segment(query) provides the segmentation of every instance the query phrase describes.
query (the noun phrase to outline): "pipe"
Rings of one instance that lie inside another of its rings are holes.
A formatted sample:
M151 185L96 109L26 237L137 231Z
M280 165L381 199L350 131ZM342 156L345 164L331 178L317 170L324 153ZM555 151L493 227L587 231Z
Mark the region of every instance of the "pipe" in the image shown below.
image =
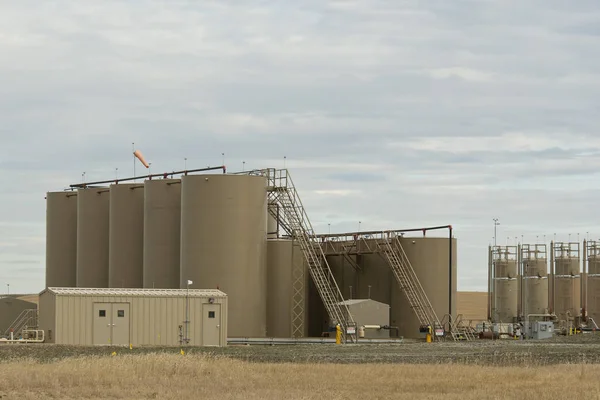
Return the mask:
M552 276L551 278L549 294L549 304L550 312L554 312L555 308L555 285L556 265L555 254L554 241L550 241L550 268Z
M75 184L70 185L71 188L84 188L91 185L98 185L105 184L116 183L133 180L146 178L151 179L154 177L164 177L182 174L186 175L189 173L207 171L217 170L221 170L226 174L226 168L223 164L223 166L205 168L189 170L175 171L168 173L156 174L152 174L140 176L136 176L128 178L108 180Z
M335 344L335 338L255 338L244 337L240 338L228 338L227 341L228 345L248 345L252 344L259 345L287 345L310 344ZM393 339L369 339L361 338L359 342L367 344L399 344L403 342L403 338Z
M370 231L350 232L330 234L319 234L314 237L321 238L331 238L343 236L352 236L356 234L365 235L373 235L382 233L398 233L415 232L419 232L433 230L448 229L452 230L452 225L446 225L442 226L439 226L423 228L416 228L404 229L385 231Z
M588 281L587 266L588 261L587 254L587 241L585 238L583 241L583 272L580 286L581 294L581 298L580 296L582 314L583 320L586 321L587 319L587 279Z
M452 328L451 330L452 324L452 291L453 287L452 282L453 278L452 269L453 254L452 253L452 235L453 229L451 225L448 226L449 232L449 276L448 283L449 291L448 295L449 301L448 299L449 312L448 310L449 318L449 331L451 334Z
M491 301L492 291L491 284L492 262L493 264L492 257L492 247L488 245L488 286L487 307L487 320L491 320L491 310L492 306Z

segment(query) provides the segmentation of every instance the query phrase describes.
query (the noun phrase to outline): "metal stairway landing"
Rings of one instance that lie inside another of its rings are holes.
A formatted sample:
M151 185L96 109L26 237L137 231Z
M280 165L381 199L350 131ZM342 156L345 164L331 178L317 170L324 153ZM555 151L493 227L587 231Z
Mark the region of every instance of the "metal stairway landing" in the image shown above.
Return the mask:
M411 265L397 236L393 236L390 232L383 232L377 242L382 254L387 261L401 290L405 295L408 302L415 314L421 326L429 326L433 329L442 326L424 290Z
M36 329L38 322L38 316L37 309L26 309L21 312L18 316L11 324L8 329L4 333L4 337L10 337L11 331L15 337L19 336L23 330L30 329Z
M308 217L289 174L287 170L268 169L261 172L268 178L268 204L278 204L278 214L273 213L274 208L270 208L272 216L277 219L285 230L299 245L307 263L309 273L316 287L332 323L339 323L343 332L342 337L344 342L356 342L356 334L347 334L347 328L356 325L346 305L342 303L344 299L335 280L319 242L315 235ZM301 264L293 270L292 323L292 336L302 338L304 330L304 307L304 269Z

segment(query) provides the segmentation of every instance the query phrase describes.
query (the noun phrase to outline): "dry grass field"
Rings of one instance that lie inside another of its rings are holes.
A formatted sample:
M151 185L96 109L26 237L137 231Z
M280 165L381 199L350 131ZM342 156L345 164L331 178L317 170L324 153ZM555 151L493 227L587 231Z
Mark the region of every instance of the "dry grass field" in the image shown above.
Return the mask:
M451 365L362 364L358 365L267 363L255 363L205 355L155 354L130 355L126 353L113 356L89 356L64 359L50 364L24 359L0 363L0 395L2 399L74 398L100 399L107 398L140 399L154 398L161 399L201 398L206 399L342 399L357 398L384 399L390 398L407 399L478 399L535 398L564 399L566 387L570 398L600 398L600 365L563 365L559 367L522 367L518 368Z

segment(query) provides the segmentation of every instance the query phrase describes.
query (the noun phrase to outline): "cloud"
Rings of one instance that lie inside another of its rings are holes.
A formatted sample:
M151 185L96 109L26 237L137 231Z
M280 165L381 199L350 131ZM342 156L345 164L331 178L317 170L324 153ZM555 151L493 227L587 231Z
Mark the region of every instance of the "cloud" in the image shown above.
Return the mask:
M286 3L118 1L42 3L25 0L0 5L0 186L0 285L7 280L20 292L37 292L43 287L43 271L13 272L19 261L44 261L45 191L62 189L82 179L97 180L132 174L131 143L144 152L155 173L183 169L185 157L189 168L221 164L223 152L228 170L284 166L284 157L316 231L336 231L369 230L452 224L459 239L459 289L484 290L492 218L501 218L501 236L532 241L544 236L567 240L569 233L599 237L596 207L600 146L597 124L600 57L596 55L600 9L594 0L582 0L574 7L558 0L510 1L346 1Z

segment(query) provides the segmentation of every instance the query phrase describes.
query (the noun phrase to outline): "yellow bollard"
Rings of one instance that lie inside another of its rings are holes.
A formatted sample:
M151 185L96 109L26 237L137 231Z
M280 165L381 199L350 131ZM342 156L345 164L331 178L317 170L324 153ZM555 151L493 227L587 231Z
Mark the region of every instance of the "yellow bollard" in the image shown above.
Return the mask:
M340 325L338 323L336 326L336 344L341 344L342 340L342 330Z
M431 343L432 341L432 337L430 333L427 333L426 336L426 341L427 343Z

